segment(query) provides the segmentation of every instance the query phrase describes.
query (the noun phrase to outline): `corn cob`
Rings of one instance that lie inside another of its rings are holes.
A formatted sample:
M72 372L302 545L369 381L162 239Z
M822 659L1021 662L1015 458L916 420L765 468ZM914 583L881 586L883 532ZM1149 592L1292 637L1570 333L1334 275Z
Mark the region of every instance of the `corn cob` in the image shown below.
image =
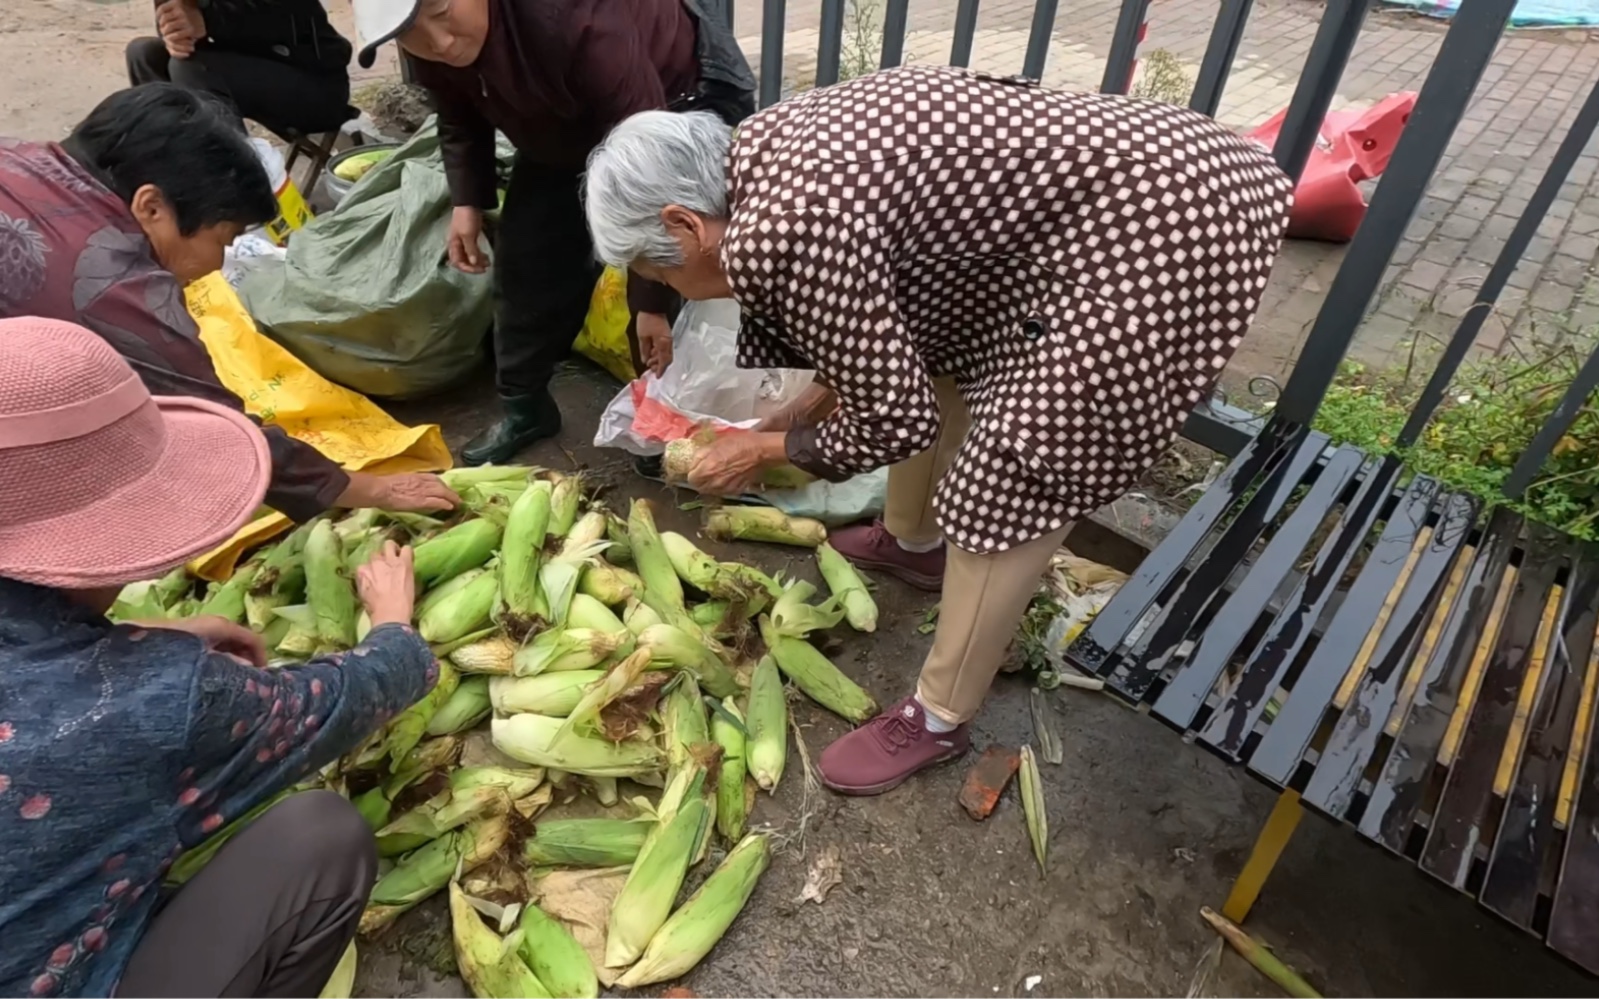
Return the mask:
M509 674L512 668L513 658L518 647L514 641L502 633L494 633L489 636L473 643L459 647L449 653L451 661L461 672L487 674Z
M752 673L745 718L747 733L744 757L747 770L755 779L759 787L770 792L775 790L785 768L788 733L788 717L786 696L775 659L769 655L761 659Z
M735 674L715 653L674 625L660 624L645 629L638 637L638 648L649 650L655 664L685 669L693 673L702 688L714 696L721 698L736 694L739 689Z
M694 968L725 934L751 896L760 877L769 864L769 836L754 832L740 840L717 868L677 911L654 933L640 959L617 980L618 987L635 988L679 977Z
M660 615L647 605L635 599L629 603L624 612L623 619L628 629L636 635L642 634L645 630L655 625L665 623Z
M660 705L660 713L665 731L665 742L668 767L675 771L687 764L691 756L691 748L709 742L711 737L700 689L692 674L683 672L666 693Z
M472 519L457 525L415 547L413 556L415 576L419 587L431 587L483 566L501 545L502 529L490 520Z
M494 572L484 570L465 586L435 603L430 604L417 616L418 630L423 639L431 643L447 643L476 631L489 623L497 598L499 584Z
M450 907L454 947L459 971L474 995L480 999L550 999L550 993L523 960L515 941L506 941L484 924L481 917L458 884L450 884Z
M702 792L691 788L679 809L654 832L634 863L612 909L606 940L605 965L614 968L629 965L637 959L651 938L667 919L704 832L709 814ZM698 776L703 781L703 770Z
M490 697L494 711L503 714L533 713L555 717L567 717L581 699L585 688L604 677L604 670L572 670L522 677L499 676L491 678L489 686Z
M644 649L635 652L609 668L600 679L585 689L578 703L573 708L556 736L557 740L569 734L590 735L597 734L599 713L636 683L652 661L649 650Z
M628 532L636 569L645 587L638 598L649 605L666 620L670 621L686 613L685 599L681 583L665 550L655 523L650 503L642 498L633 501L628 524Z
M578 867L611 867L632 864L648 835L656 825L655 819L574 818L542 821L536 824L534 835L525 841L523 849L525 860L530 867L553 866Z
M706 536L719 541L750 541L815 548L827 540L826 527L820 522L809 518L791 517L774 508L750 506L723 506L707 513L704 531Z
M663 471L665 480L671 485L686 485L693 467L703 452L715 439L681 438L666 445L663 457ZM759 484L772 489L794 489L803 487L813 481L813 477L792 465L786 463L763 470L759 479Z
M817 548L818 567L832 594L842 603L846 618L853 629L862 632L872 632L876 630L878 619L878 609L863 578L849 561L842 556L830 544L824 543Z
M1045 809L1040 775L1036 759L1030 746L1023 746L1020 751L1019 786L1025 820L1034 855L1042 874L1047 873L1048 828L1047 813Z
M653 745L645 741L631 740L613 744L606 740L569 733L556 737L564 723L562 719L533 714L520 714L505 718L495 718L490 725L494 746L509 757L528 764L583 775L623 777L639 777L659 773L664 762L663 753Z
M762 633L772 656L783 673L804 693L818 703L849 721L858 724L878 713L878 706L869 694L846 676L830 661L805 640L775 634L770 627L769 620L762 618Z
M606 554L609 561L616 565L623 566L633 564L634 559L626 521L615 514L607 514L606 538L612 543Z
M583 476L578 472L563 477L554 485L550 503L549 532L551 536L564 538L571 532L577 520L583 489Z
M596 559L586 567L579 580L578 592L592 597L610 606L621 606L642 591L643 583L636 574L616 566L604 559Z
M727 717L720 712L713 712L710 724L712 737L722 750L716 795L716 825L719 833L730 843L738 842L742 838L747 819L745 786L746 780L746 733L738 727L744 721L733 698L726 698L721 706Z
M435 839L408 854L375 884L370 899L371 904L385 911L363 915L361 932L369 933L388 924L399 915L445 886L458 869L469 870L497 855L511 834L509 818L502 814L479 819Z
M392 857L407 853L472 820L486 815L503 813L509 810L510 801L506 787L482 785L462 791L448 789L394 819L375 833L379 856Z
M440 479L456 493L481 484L498 482L527 483L538 470L535 466L511 465L481 465L479 466L457 467L440 473Z
M547 914L535 904L530 903L523 907L519 927L521 932L520 951L522 958L552 995L569 999L595 999L599 991L599 984L591 959L564 924Z
M344 572L341 545L331 523L325 520L318 523L307 539L304 553L307 601L315 618L316 636L322 645L336 648L348 648L355 644L355 629L359 605L352 582Z
M396 717L388 726L384 747L390 762L391 771L399 767L411 751L421 742L433 717L454 693L459 683L459 674L446 662L438 662L439 674L434 688Z
M437 736L463 732L473 727L487 717L491 709L487 676L472 676L459 679L455 689L432 716L426 727L426 735Z
M213 585L199 607L199 614L220 616L235 623L243 623L246 619L246 598L260 569L259 561L251 561L238 568L226 582Z
M351 999L358 966L358 955L355 940L351 939L334 970L320 992L318 999Z
M516 676L532 676L540 673L591 669L618 653L625 646L631 648L632 636L629 632L608 633L587 629L543 631L528 644L517 650L513 657L512 674Z
M501 550L500 574L503 621L512 626L513 638L520 639L545 612L539 581L539 571L550 518L552 487L546 482L537 482L523 493L511 510Z

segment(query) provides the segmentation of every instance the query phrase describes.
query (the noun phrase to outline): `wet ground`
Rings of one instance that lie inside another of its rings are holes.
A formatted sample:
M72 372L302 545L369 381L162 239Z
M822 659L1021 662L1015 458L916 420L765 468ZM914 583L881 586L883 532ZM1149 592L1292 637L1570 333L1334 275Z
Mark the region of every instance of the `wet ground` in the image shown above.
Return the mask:
M1184 995L1216 936L1197 916L1200 905L1220 905L1274 799L1269 790L1107 696L1062 689L1049 695L1065 748L1064 764L1043 770L1051 834L1049 874L1042 877L1031 855L1018 801L1011 791L986 823L972 822L955 803L965 765L947 765L876 799L845 799L822 792L806 795L795 749L778 793L757 803L752 821L773 827L785 842L743 914L714 952L681 983L701 995ZM1325 821L1307 817L1247 926L1327 995L1594 995L1597 984L1549 955L1538 942L1495 921L1470 902ZM534 447L524 459L557 468L587 467L613 483L609 501L619 509L636 494L654 497L662 524L694 535L697 514L677 509L686 498L632 476L623 461L589 446L590 429L616 385L576 363L561 373L556 389L569 423L559 440ZM877 593L882 620L875 636L841 634L834 660L885 703L907 692L931 638L917 633L933 600L886 580ZM359 996L462 996L461 982L430 970L448 936L438 898L363 951ZM1019 744L1032 738L1025 681L1002 675L975 727L974 745ZM402 419L440 421L455 447L493 415L486 379L445 399L393 408ZM1203 995L1278 995L1275 988L1229 951L1205 986ZM820 905L798 901L809 865L829 847L840 852L843 880ZM806 705L797 710L811 756L846 729L840 719ZM810 572L810 559L762 545L721 552L772 569Z

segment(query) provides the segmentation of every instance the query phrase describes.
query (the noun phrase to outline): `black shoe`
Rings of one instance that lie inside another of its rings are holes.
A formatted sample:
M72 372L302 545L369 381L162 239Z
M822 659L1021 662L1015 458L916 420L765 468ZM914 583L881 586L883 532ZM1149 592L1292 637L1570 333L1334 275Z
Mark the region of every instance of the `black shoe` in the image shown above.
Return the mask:
M657 482L665 482L663 459L660 455L636 456L633 463L634 470L640 477Z
M556 402L548 392L538 394L502 398L503 417L467 443L461 450L461 458L464 465L500 464L509 462L526 447L541 440L555 436L561 431L561 416Z

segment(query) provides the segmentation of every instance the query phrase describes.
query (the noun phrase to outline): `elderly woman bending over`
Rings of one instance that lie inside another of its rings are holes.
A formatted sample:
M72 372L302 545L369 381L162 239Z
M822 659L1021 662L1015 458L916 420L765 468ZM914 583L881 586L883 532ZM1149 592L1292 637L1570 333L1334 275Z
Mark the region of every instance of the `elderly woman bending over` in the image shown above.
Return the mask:
M702 492L740 494L768 466L786 461L830 481L892 464L885 523L834 534L834 545L857 563L943 593L938 632L914 694L825 750L819 767L828 786L845 793L876 794L968 748L968 730L1050 557L1074 522L1129 488L1172 440L1186 413L1206 395L1249 325L1286 225L1292 186L1264 151L1193 111L1119 96L1054 92L1021 81L947 69L905 67L804 94L754 115L735 133L711 115L640 114L621 124L591 156L586 207L596 249L606 262L669 284L689 299L735 298L746 314L737 345L740 366L812 368L825 386L754 432L726 435L697 462L690 479Z

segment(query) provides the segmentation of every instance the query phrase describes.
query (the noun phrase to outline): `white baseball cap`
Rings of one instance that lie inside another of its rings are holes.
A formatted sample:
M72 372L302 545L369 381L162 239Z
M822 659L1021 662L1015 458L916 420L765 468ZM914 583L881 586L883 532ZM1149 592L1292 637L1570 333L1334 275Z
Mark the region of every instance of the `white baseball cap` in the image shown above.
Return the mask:
M421 5L421 0L351 0L359 47L358 62L364 68L371 68L375 59L376 49L408 30L415 20Z

